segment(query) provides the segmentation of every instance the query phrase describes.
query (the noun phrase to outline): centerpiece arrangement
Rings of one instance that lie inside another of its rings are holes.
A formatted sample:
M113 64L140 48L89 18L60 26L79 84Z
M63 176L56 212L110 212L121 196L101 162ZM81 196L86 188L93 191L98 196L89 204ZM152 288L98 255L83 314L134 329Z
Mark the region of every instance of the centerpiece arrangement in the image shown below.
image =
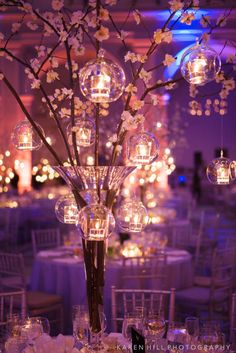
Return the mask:
M173 30L178 22L190 25L199 9L198 0L187 1L173 0L169 1L170 11L162 28L156 28L152 35L145 26L142 13L131 6L121 29L116 23L112 8L116 4L116 0L90 0L86 6L72 11L64 0L52 0L51 9L46 11L37 7L33 3L21 0L0 0L0 11L17 11L18 21L11 24L8 36L0 32L0 49L1 59L16 62L23 67L26 78L30 83L31 88L41 97L41 104L46 108L60 135L60 143L64 147L66 158L61 158L57 150L51 145L42 128L36 121L25 105L16 89L2 69L0 69L0 78L15 98L26 118L15 127L12 136L12 141L17 149L23 151L35 151L43 145L47 148L56 165L54 169L63 177L70 189L70 194L57 202L56 215L60 221L70 224L76 223L82 238L87 287L87 296L92 332L100 332L101 328L99 312L103 304L102 295L105 268L106 240L114 229L116 217L118 224L124 231L140 232L149 221L145 208L139 200L129 200L123 204L114 218L113 206L120 187L124 180L137 166L150 164L157 159L159 152L159 144L155 136L148 128L145 111L147 105L158 105L158 90L172 90L183 77L190 83L192 92L194 85L202 85L217 78L224 88L227 79L222 71L218 54L206 44L209 36L205 34L198 43L184 53L181 64L182 77L167 79L158 76L159 67L170 67L177 59L169 53L165 53L164 60L153 67L150 63L154 55L158 58L160 46L172 43ZM40 42L34 48L34 55L26 59L17 55L11 47L10 42L26 27L36 33L41 33ZM130 17L147 31L150 43L146 53L142 54L130 51L127 42L130 33L125 30L126 23ZM107 131L106 140L101 140L101 121L108 112L109 105L119 100L117 107L120 117L117 127L111 120L112 130L117 129L110 137ZM110 35L117 36L125 53L122 65L110 59L110 53L103 50L104 43L108 40ZM108 143L111 149L105 164L101 163L102 145ZM212 27L207 17L201 19L205 26L209 25L209 33L221 25L228 13ZM84 64L83 59L87 54L88 48L93 50L92 58Z

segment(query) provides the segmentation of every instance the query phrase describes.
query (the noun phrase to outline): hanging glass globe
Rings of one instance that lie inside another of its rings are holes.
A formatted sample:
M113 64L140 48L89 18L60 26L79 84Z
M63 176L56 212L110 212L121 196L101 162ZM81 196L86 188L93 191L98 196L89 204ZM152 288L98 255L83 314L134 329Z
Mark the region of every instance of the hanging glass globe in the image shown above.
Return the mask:
M83 95L89 100L95 103L107 103L115 101L121 96L124 90L125 84L125 75L123 70L120 66L108 59L104 59L104 51L100 50L99 54L97 58L89 61L80 71L79 75L80 83L80 88Z
M197 44L185 51L181 59L180 68L181 68L181 72L186 81L187 81L191 84L196 85L204 85L209 82L214 80L216 76L219 72L221 67L221 62L220 57L217 52L213 49L205 45Z
M145 207L142 203L141 201L133 200L128 200L123 203L116 213L116 218L118 225L120 229L126 232L141 232L145 227L148 223L149 219L147 211Z
M143 132L138 134L131 136L127 142L127 157L129 161L133 164L138 165L145 165L150 164L155 160L157 159L159 151L159 144L157 140L154 135L150 133Z
M110 236L115 226L115 220L110 210L104 206L100 204L92 204L81 209L79 213L79 218L78 223L83 233L82 237L87 240L102 241Z
M17 149L23 151L30 151L37 150L41 147L43 143L39 136L30 123L30 122L26 119L18 123L15 127L12 133L11 138L12 142ZM38 127L44 136L44 132L42 128L37 124Z
M226 185L230 184L233 178L232 179L231 170L231 161L227 158L223 157L223 155L221 152L221 157L215 159L208 165L207 170L207 177L209 181L213 184L220 185Z
M72 132L73 130L76 134L76 145L79 147L89 147L94 144L95 140L95 125L93 121L89 119L82 118L80 119L78 118L75 123L75 125L72 129L71 125L68 126L68 133L67 131L68 136L68 140L71 145L72 145Z
M73 194L70 194L63 196L58 199L55 206L55 213L57 218L61 223L72 224L76 224L78 221L78 208Z

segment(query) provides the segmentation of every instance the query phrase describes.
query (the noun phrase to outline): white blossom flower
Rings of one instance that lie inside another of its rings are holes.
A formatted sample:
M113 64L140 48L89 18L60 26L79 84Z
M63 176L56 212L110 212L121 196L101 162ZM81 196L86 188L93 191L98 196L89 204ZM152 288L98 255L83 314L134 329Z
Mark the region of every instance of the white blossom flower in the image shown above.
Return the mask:
M87 16L86 19L87 24L89 27L96 28L97 24L97 22L96 13L92 13L92 16Z
M121 120L123 120L122 129L125 130L132 130L137 128L138 124L143 123L144 119L144 117L142 114L138 114L133 116L130 112L126 111L124 111L121 116Z
M73 12L71 16L71 25L79 25L80 23L80 21L83 16L83 12L79 10L74 12Z
M34 31L38 29L38 25L37 24L32 22L33 21L28 21L26 24L28 28L29 28Z
M136 111L141 109L144 105L144 101L138 100L138 99L131 102L132 109L134 109Z
M152 77L152 76L151 72L147 72L146 70L142 68L139 74L139 77L144 81L146 85L148 84Z
M18 32L21 26L21 23L17 22L12 24L12 29L11 29L13 33L14 33Z
M31 66L35 72L36 71L38 70L40 65L40 61L36 58L34 58L30 60Z
M94 37L99 41L107 40L109 37L109 29L107 27L101 26L99 30L95 32Z
M3 80L4 78L4 76L1 72L0 74L0 80Z
M113 134L109 139L110 142L113 143L117 142L118 136L117 138L117 134Z
M170 2L169 0L169 5L172 12L176 12L177 11L182 10L182 9L184 5L184 3L180 0L171 0Z
M31 88L34 89L39 89L40 87L40 80L38 79L34 79L31 84Z
M154 37L153 37L156 44L160 44L162 42L170 43L172 40L172 32L169 30L167 30L163 32L162 29L157 29L154 33Z
M141 21L141 16L140 11L136 9L136 10L133 11L133 16L135 21L137 25L139 25Z
M122 30L121 29L120 34L117 34L117 37L122 40L124 40L129 34L129 32Z
M99 14L99 19L105 21L109 19L109 14L108 10L107 10L103 8L101 8Z
M165 54L165 58L163 62L164 67L165 66L169 66L173 64L176 60L173 56L169 54Z
M68 34L67 32L63 30L63 31L60 32L60 36L59 40L62 42L65 42L67 40Z
M34 11L32 9L32 5L29 3L25 3L24 1L23 6L23 10L28 13L32 13Z
M58 68L59 67L59 63L57 58L53 57L51 59L51 64L52 68Z
M137 93L137 87L135 86L131 83L130 83L126 86L125 91L125 92L133 94Z
M46 79L47 83L51 83L53 82L57 79L59 79L59 77L58 73L53 70L49 70L47 73L47 75Z
M154 106L160 105L161 101L161 96L157 94L152 94L150 93L149 95L151 99L151 104Z
M52 4L51 5L53 10L58 11L60 11L64 5L64 0L52 0Z
M191 25L192 22L195 18L195 14L191 12L192 13L185 13L181 16L180 21L182 23L184 23L188 25Z
M176 85L176 83L170 82L169 84L168 82L166 86L165 84L165 89L168 90L172 90Z
M36 46L35 49L37 50L37 54L39 58L41 57L45 57L45 55L46 47L42 45L38 46Z

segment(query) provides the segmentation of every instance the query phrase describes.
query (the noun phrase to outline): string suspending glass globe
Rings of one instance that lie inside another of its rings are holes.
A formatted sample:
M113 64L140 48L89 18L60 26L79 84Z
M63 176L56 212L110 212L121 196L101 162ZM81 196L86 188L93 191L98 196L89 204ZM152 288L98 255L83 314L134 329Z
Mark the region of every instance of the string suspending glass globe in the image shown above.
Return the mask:
M210 47L204 44L196 44L190 48L185 51L181 59L180 67L182 75L185 79L185 80L191 84L200 86L214 80L219 72L221 68L221 62L220 57L216 51Z
M146 165L150 164L155 161L158 157L159 151L159 144L156 138L153 134L145 132L142 132L135 135L133 135L128 139L127 144L127 157L130 163L134 164L135 165Z
M147 211L145 207L142 203L141 201L133 200L128 200L123 202L123 203L118 209L116 213L116 220L118 225L120 229L126 232L132 232L137 233L142 231L148 223L149 219Z
M229 185L232 181L233 179L231 171L231 161L227 158L223 157L223 155L220 156L222 157L214 159L208 166L206 172L208 180L213 184L218 185Z
M78 225L82 231L82 237L87 240L102 241L108 238L111 234L115 227L115 220L110 210L106 207L101 204L94 204L83 207L79 213Z
M69 125L67 130L68 140L71 145L72 145L72 131L74 131L76 135L76 145L79 147L89 147L94 144L95 140L95 126L94 122L90 119L80 118L82 119L77 118L75 122L75 126L73 128Z
M31 151L40 149L43 143L42 141L35 130L27 119L24 119L17 124L13 130L11 137L12 142L14 145L16 149L23 151ZM44 131L43 130L39 124L37 124L38 129L40 130L43 135L44 135Z
M63 196L58 199L55 206L55 213L57 218L61 223L70 224L77 224L78 220L78 208L73 194L70 194Z
M89 61L85 65L80 71L79 76L80 84L80 88L83 95L89 100L95 103L107 103L115 101L121 96L124 90L125 86L125 74L123 70L120 66L109 59L104 59L104 51L100 50L97 58Z

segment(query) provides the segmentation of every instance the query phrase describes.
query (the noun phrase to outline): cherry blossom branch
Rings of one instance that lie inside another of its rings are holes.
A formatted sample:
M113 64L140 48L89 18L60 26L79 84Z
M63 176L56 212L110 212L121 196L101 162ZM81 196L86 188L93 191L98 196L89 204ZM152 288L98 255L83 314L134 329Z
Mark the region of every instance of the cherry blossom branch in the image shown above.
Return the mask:
M39 88L44 97L49 108L52 113L57 126L64 142L68 155L70 162L73 166L74 163L71 154L70 150L66 137L62 128L56 112L53 107L51 102L45 90L42 85L41 83ZM29 69L32 74L35 78L37 80L39 80L39 78L31 66L22 60L7 49L2 48L1 47L0 52L3 51L5 52L16 61L18 62L25 67Z
M46 147L52 155L56 162L61 166L63 165L63 164L58 155L47 141L44 135L29 113L22 101L19 95L10 82L5 76L2 72L0 72L3 76L3 81L6 85L16 100L22 111L39 136L42 141Z

